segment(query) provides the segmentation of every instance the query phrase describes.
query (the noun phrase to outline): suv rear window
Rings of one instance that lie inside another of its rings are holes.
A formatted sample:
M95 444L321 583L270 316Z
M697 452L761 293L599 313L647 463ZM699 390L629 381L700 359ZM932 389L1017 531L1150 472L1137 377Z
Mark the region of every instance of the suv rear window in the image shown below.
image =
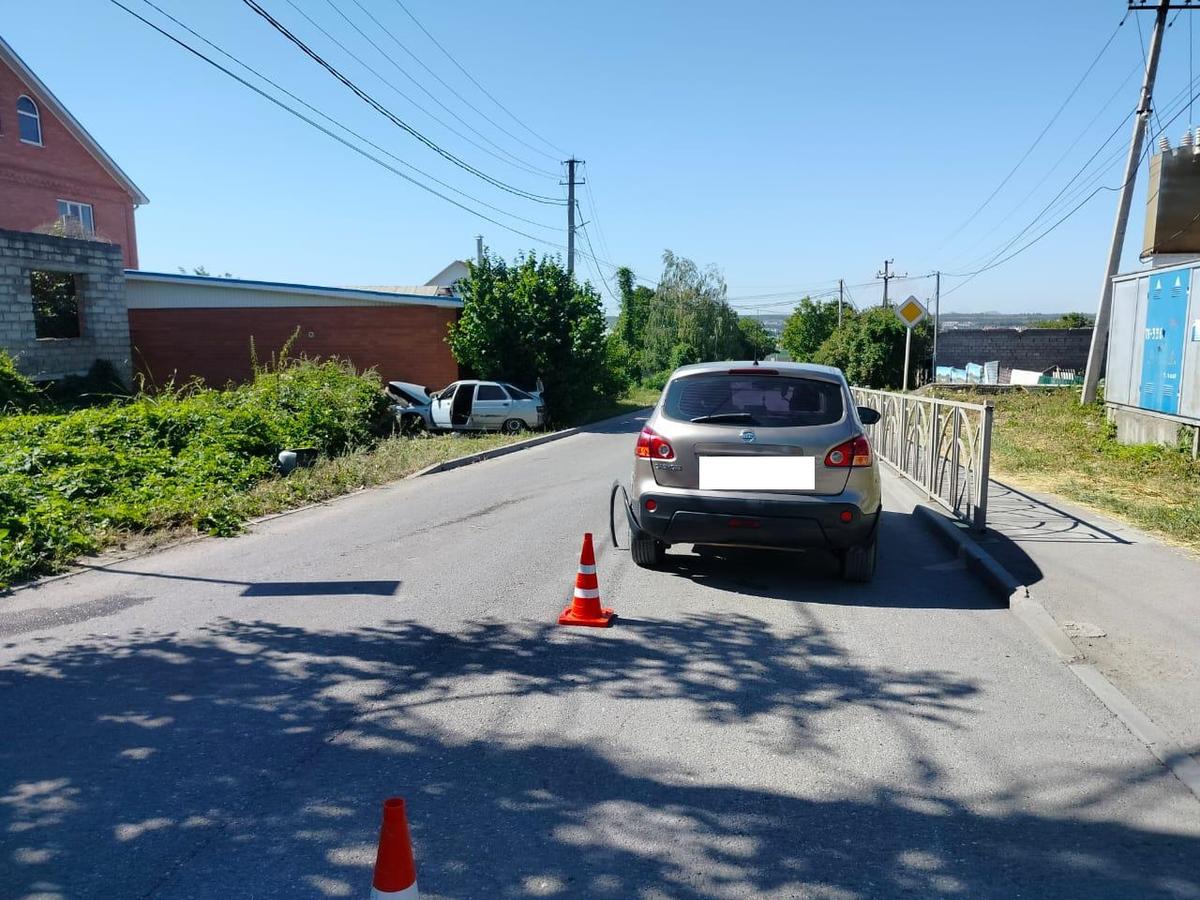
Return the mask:
M836 383L798 377L712 373L683 377L670 383L662 410L669 418L686 421L708 420L718 424L749 424L768 427L790 427L832 424L842 419L844 408L841 386Z

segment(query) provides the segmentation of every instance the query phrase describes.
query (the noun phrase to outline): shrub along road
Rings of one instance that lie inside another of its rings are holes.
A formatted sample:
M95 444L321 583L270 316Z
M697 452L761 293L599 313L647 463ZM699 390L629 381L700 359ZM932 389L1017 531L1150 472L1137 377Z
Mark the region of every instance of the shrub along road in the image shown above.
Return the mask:
M1200 894L1200 804L934 540L910 519L907 489L889 478L879 573L872 586L844 586L820 554L711 561L677 552L665 572L640 571L602 538L598 567L602 596L622 617L610 631L565 629L552 625L571 591L582 531L606 532L608 484L629 474L636 420L260 524L239 538L202 541L0 598L0 881L5 896L136 897L364 896L383 797L408 796L423 896L476 897L1185 897Z

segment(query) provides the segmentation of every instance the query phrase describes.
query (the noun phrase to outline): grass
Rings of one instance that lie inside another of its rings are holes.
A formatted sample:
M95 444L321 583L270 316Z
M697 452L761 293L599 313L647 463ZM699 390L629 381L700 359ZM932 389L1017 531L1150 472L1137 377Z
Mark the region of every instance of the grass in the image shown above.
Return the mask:
M953 394L952 399L995 402L992 451L992 474L1017 486L1055 493L1129 522L1179 545L1200 551L1200 463L1190 457L1190 449L1147 445L1126 446L1116 443L1116 428L1107 421L1102 403L1080 406L1078 390L1064 389L1058 391L977 396Z
M300 360L262 369L250 384L222 391L191 386L175 391L115 399L107 405L80 409L63 408L0 366L0 381L7 414L0 414L0 591L8 584L59 571L78 557L116 547L137 550L198 533L237 534L248 519L294 508L399 479L433 464L528 438L524 434L387 436L393 424L375 373L358 373L341 362ZM314 447L321 453L315 465L282 477L275 472L275 454L283 447ZM638 392L579 418L577 425L629 412L653 402L657 394Z

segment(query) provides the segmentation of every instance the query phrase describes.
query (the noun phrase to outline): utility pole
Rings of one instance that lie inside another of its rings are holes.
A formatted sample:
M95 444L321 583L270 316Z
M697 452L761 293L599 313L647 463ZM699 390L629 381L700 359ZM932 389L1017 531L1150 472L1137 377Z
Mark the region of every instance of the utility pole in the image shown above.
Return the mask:
M482 266L483 264L483 257L484 253L483 246L483 235L476 235L476 261L477 265Z
M935 322L934 327L932 350L932 360L933 378L936 383L937 375L937 356L938 336L940 329L940 271L935 271L934 318Z
M907 275L898 275L893 271L889 272L889 267L894 264L894 259L885 259L883 270L877 273L877 278L883 280L883 307L889 307L889 283L891 279L907 277Z
M575 199L576 177L576 167L580 161L572 157L566 163L568 170L568 220L567 243L568 247L567 266L567 274L573 276L575 256L575 237L576 225L575 221L576 207Z
M1096 400L1099 378L1106 351L1111 314L1112 278L1117 274L1123 249L1135 182L1147 126L1151 113L1153 91L1167 16L1170 9L1195 9L1190 5L1171 4L1170 0L1159 0L1156 6L1155 24L1152 32L1139 103L1137 108L1121 192L1088 356L1081 399L1084 405ZM1135 13L1140 9L1155 8L1131 1L1128 8Z
M844 287L844 279L839 279L838 314L838 318L837 323L839 328L841 327L843 320Z

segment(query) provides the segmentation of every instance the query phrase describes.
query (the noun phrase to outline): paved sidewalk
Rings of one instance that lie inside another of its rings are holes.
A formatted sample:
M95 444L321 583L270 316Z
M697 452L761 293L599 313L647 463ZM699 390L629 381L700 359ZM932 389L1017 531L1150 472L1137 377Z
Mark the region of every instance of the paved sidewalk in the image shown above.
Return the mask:
M1125 695L1194 757L1200 750L1200 559L1135 528L1053 496L1019 489L993 481L989 492L988 533L980 542L1023 582L1070 636L1083 657L1111 680Z

